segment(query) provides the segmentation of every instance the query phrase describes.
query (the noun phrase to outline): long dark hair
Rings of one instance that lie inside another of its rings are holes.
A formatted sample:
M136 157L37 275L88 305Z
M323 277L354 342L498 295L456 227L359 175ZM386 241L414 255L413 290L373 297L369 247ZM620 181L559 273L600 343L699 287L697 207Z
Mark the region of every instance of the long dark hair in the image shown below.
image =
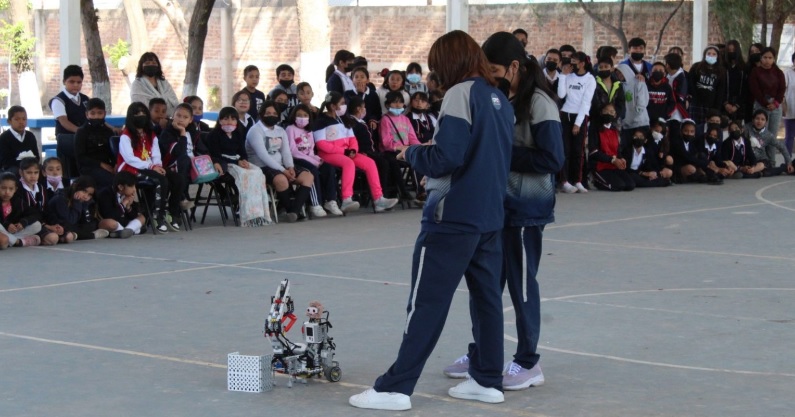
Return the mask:
M239 118L237 110L234 107L228 106L224 107L219 111L215 126L212 129L210 133L214 135L217 134L225 134L221 128L221 120L231 117L234 119L238 127L240 126ZM236 129L233 135L239 130L240 129Z
M314 115L309 106L303 104L299 104L294 107L285 121L285 125L287 126L295 124L297 111L301 110L307 113L309 118L309 123L305 129L309 131L314 121Z
M324 114L328 110L330 110L330 105L337 103L344 99L343 95L338 92L334 91L329 91L320 107L319 113ZM347 128L351 128L356 121L344 116L339 118L342 122L343 125Z
M717 47L713 46L709 46L704 49L701 61L697 63L691 68L691 72L694 71L699 72L717 74L722 77L725 71L723 64L723 59L722 55ZM709 65L706 61L706 56L708 50L714 50L717 54L717 62L713 65Z
M507 67L514 61L519 61L519 82L517 92L513 100L515 115L518 123L530 117L532 99L536 90L540 90L553 100L557 101L557 95L553 93L545 79L542 70L536 61L528 59L521 42L508 32L497 32L489 37L484 43L482 48L489 62Z
M79 191L84 191L90 188L94 188L96 192L96 184L94 180L91 176L86 175L82 175L72 182L69 188L69 192L66 197L67 197L67 203L69 207L72 207L74 200L74 194Z
M326 72L326 76L325 81L328 82L335 70L335 66L341 61L355 60L356 56L352 52L345 50L338 50L335 54L333 62L327 67Z
M383 88L389 90L387 91L392 91L389 86L389 78L393 75L395 74L400 76L402 81L401 82L401 87L400 89L394 91L403 91L403 90L402 86L405 85L406 81L406 76L402 71L396 70L390 70L384 78L384 80L382 86Z
M156 61L158 66L158 73L155 78L165 79L163 73L162 69L162 65L157 55L153 52L146 52L139 58L136 74L136 78L140 78L144 76L143 70L144 62L151 60Z
M440 37L433 43L428 56L428 63L430 70L436 72L439 77L441 89L448 90L472 74L477 74L492 86L496 86L496 82L492 76L485 54L472 37L465 32L458 30L454 30Z
M131 140L131 144L133 148L137 148L141 139L132 121L134 116L142 112L147 118L147 122L142 130L148 136L154 135L151 118L151 115L147 106L140 102L133 102L128 107L126 115L125 124L126 129Z
M727 43L726 53L726 57L725 61L728 67L731 61L728 57L728 46L733 46L735 52L737 57L734 62L734 65L740 68L745 68L746 64L745 59L742 53L742 48L738 40L729 40Z

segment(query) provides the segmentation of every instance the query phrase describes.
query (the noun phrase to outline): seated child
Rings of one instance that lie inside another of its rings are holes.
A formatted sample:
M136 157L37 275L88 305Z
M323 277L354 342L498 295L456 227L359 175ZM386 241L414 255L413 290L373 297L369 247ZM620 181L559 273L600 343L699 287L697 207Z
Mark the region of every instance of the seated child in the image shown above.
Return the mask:
M698 156L700 162L698 166L698 171L706 176L707 183L711 185L722 185L725 177L733 174L733 171L724 163L721 150L722 144L722 128L711 126L706 131L703 140L703 148L699 151Z
M55 131L56 135L67 134L74 134L78 128L86 122L86 106L89 99L85 94L79 93L82 88L84 75L81 67L77 65L68 65L63 72L63 83L64 87L61 92L50 100L49 105L56 120L56 127Z
M372 159L376 166L378 171L381 186L387 195L392 189L394 194L388 196L393 197L397 197L399 191L397 185L397 181L402 181L401 173L399 164L391 162L380 150L380 139L373 130L373 126L378 127L378 121L370 119L369 123L366 118L367 110L367 102L360 97L352 96L349 99L346 111L346 118L352 129L357 141L359 153L363 154ZM378 107L380 113L380 103Z
M412 95L408 111L410 120L416 135L420 143L424 144L431 141L438 123L436 117L429 113L428 94L421 92L417 92Z
M101 189L97 194L96 198L100 217L99 227L109 231L109 237L125 239L140 233L146 218L140 213L138 204L135 200L137 179L133 174L123 170L115 176L113 187Z
M762 172L765 168L764 163L757 161L748 136L743 132L739 122L734 121L729 123L729 139L723 143L721 151L724 162L735 173L730 178L761 178Z
M238 113L238 123L235 125L244 132L244 136L250 128L254 125L255 121L248 113L251 105L251 98L248 92L244 90L241 90L233 95L232 100L232 105Z
M128 107L124 130L120 138L119 153L117 160L117 172L126 171L130 172L137 176L139 182L144 180L154 184L153 212L154 212L153 226L158 232L179 231L180 203L183 192L182 178L175 172L164 169L158 139L154 134L148 108L141 103L135 102ZM167 207L172 219L167 222L166 213Z
M207 137L208 153L212 159L216 169L221 175L218 180L226 187L217 190L221 193L221 198L228 196L229 202L235 212L240 212L240 218L243 226L259 226L271 223L266 191L267 181L264 175L259 168L248 162L248 155L246 149L246 132L239 127L239 109L231 107L223 107L220 112L216 124ZM240 192L241 187L244 192Z
M417 145L421 144L409 119L405 114L405 104L403 94L400 92L391 91L386 94L385 103L387 111L379 123L379 132L381 139L381 148L383 153L387 158L390 164L390 172L393 178L397 178L396 182L402 199L411 200L411 196L406 189L404 181L402 179L401 166L408 166L396 160L396 157L402 149L411 145ZM419 187L416 191L416 195L420 195ZM418 185L418 181L415 180L413 184Z
M180 192L180 208L185 211L194 207L194 203L188 199L188 188L192 181L190 177L191 165L191 160L196 154L195 150L201 134L196 130L192 120L193 115L191 107L186 103L180 103L175 109L172 119L163 130L158 138L158 142L163 165L169 170L175 170L181 179L182 188Z
M99 188L112 187L115 171L115 156L110 145L110 139L115 133L105 124L105 104L101 99L93 98L87 102L87 122L78 128L75 137L75 154L81 175L87 175L93 177Z
M319 155L324 161L341 169L342 173L341 184L342 204L339 208L344 212L358 210L359 206L358 202L353 201L353 185L357 167L365 172L376 212L382 212L393 207L398 203L397 199L384 197L377 168L372 159L365 155L358 152L358 143L352 129L353 123L349 118L342 118L346 115L347 106L341 93L332 91L328 93L321 108L321 114L313 127L313 134Z
M166 127L169 121L167 113L168 109L165 99L159 97L155 97L150 100L148 104L152 120L154 134L159 137L162 131L162 129Z
M631 191L635 188L635 184L629 172L627 172L627 160L623 157L618 129L616 125L616 111L613 104L608 103L601 108L600 113L601 118L599 123L598 134L589 139L589 161L595 162L595 168L592 172L594 185L598 188L607 191Z
M40 161L40 154L36 137L32 132L26 130L27 124L27 117L26 110L20 106L11 106L8 111L8 122L11 128L0 134L0 172L10 172L16 176L19 169L19 163L23 158L32 157Z
M109 230L100 229L97 214L96 205L93 198L96 189L94 181L90 176L81 176L71 184L67 193L56 194L48 203L47 209L49 218L48 223L63 225L67 233L73 233L74 240L100 239L109 236Z
M650 124L650 128L652 140L647 142L649 149L652 150L658 160L659 166L665 168L672 169L674 162L673 158L670 153L670 141L667 123L662 119L651 120Z
M39 181L39 185L43 190L44 194L43 203L38 207L41 211L44 222L40 236L42 239L42 245L55 244L51 243L54 236L45 236L45 232L54 232L57 237L56 243L69 243L73 241L75 236L71 233L67 233L66 229L60 224L51 225L46 222L49 218L49 214L47 211L47 204L55 195L64 193L69 185L68 179L64 184L62 162L56 157L48 157L42 164L42 170L45 177Z
M42 224L41 231L37 234L41 239L41 244L49 246L54 245L62 241L65 243L71 242L74 238L70 234L66 233L63 227L57 224L49 224L44 221L46 212L47 202L55 195L45 187L50 187L49 182L41 180L40 172L40 168L37 161L33 158L26 158L21 161L19 174L21 187L17 191L23 201L24 208L33 207L38 215L37 220ZM48 158L47 162L50 167L50 173L60 172L60 162L55 158ZM63 186L60 183L60 178L57 178L58 183L56 186Z
M702 183L706 181L706 176L698 171L699 160L697 155L700 151L699 144L696 139L696 122L690 119L684 119L681 124L681 134L671 140L671 153L675 162L674 167L674 175L678 183L695 182Z
M381 108L381 103L375 87L369 80L369 73L366 67L357 67L350 73L354 84L354 90L346 91L344 97L350 108L353 99L357 98L363 101L366 109L363 119L368 125L371 131L375 131L378 127L378 123L383 115Z
M280 122L279 125L282 126L282 122L289 116L290 111L288 94L282 90L275 90L273 93L274 96L271 101L272 101L280 118Z
M290 65L282 64L275 69L276 73L278 85L275 86L268 94L267 99L274 101L276 97L275 93L278 91L284 91L288 97L288 107L290 110L300 102L297 96L298 92L298 89L294 82L295 71Z
M422 81L422 66L414 61L407 66L406 71L406 78L405 89L411 97L417 92L421 92L427 94L428 92L428 88Z
M307 106L311 111L314 117L317 117L319 113L319 109L311 103L314 96L312 86L306 82L302 82L297 85L297 96L299 104L303 104Z
M764 163L766 168L763 172L763 176L771 176L780 175L782 172L793 173L792 159L790 154L782 142L777 140L775 134L767 129L768 116L766 111L762 109L756 109L753 114L752 122L745 125L745 131L749 138L757 161ZM782 154L784 161L784 167L779 166L776 162L776 151Z
M260 121L247 133L246 144L246 150L251 163L261 168L267 179L268 183L273 186L280 204L285 213L279 216L280 221L291 223L303 218L301 212L310 194L314 179L310 172L299 166L295 166L290 149L286 132L278 125L280 117L274 102L267 101L261 106ZM298 187L293 190L294 183Z
M315 154L315 142L311 131L307 130L314 120L310 109L306 105L300 104L295 107L286 121L287 126L286 131L290 148L294 163L309 171L314 176L314 183L310 196L311 206L310 211L312 216L319 217L327 216L324 208L334 215L339 216L343 214L339 209L336 201L337 197L337 179L334 167L325 163L320 157Z
M647 144L647 139L642 129L636 129L633 133L631 145L624 148L622 156L626 162L626 170L629 174L636 187L663 187L671 184L672 171L667 168L661 168L659 164L659 160L652 147Z
M41 231L41 223L38 221L40 214L34 205L25 207L22 196L17 193L18 186L16 176L10 172L0 173L0 250L13 246L36 246L40 244L41 240L37 234Z
M203 101L200 97L196 96L189 96L184 99L184 103L188 104L192 110L192 127L195 129L191 129L199 132L209 132L210 128L208 124L202 121L203 115Z

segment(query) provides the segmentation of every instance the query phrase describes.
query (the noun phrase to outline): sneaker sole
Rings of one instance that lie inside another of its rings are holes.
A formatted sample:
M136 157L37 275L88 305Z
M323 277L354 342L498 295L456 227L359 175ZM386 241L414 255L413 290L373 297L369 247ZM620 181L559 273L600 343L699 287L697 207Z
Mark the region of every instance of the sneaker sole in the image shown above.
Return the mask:
M457 372L443 371L444 375L450 378L455 379L464 379L468 377L468 372Z
M347 213L359 210L361 206L357 205L351 205L340 209L343 213Z
M411 404L378 403L370 402L363 404L358 404L353 398L349 399L349 404L354 407L364 409L384 410L391 411L405 411L411 409Z
M531 387L538 387L543 385L545 381L544 378L534 378L536 379L531 379L521 384L511 386L503 385L503 389L507 391L517 391L527 389Z
M504 402L504 395L497 396L493 395L476 394L455 392L452 388L448 391L448 395L454 398L460 399L471 400L494 404Z

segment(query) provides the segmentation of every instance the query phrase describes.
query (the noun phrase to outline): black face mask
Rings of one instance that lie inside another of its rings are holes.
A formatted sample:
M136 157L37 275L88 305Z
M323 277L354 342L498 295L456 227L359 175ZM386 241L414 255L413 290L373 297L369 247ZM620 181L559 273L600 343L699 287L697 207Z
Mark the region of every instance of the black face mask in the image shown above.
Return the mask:
M630 55L632 60L635 61L640 61L644 58L645 54L643 53L631 53Z
M440 100L430 104L430 110L434 112L439 113L441 109L442 105L442 101Z
M266 116L262 118L263 125L264 124L269 127L273 127L274 126L279 122L280 118L277 116Z
M131 118L131 123L133 127L139 129L143 129L147 126L148 120L147 116L145 115L136 115Z
M279 83L283 88L288 89L293 84L293 80L279 80Z
M279 114L283 113L286 109L287 109L288 105L284 103L279 103L277 102L273 104Z
M711 145L716 143L717 142L717 138L711 136L707 136L705 139L707 143L707 144Z
M732 131L729 133L729 137L733 140L739 139L741 137L742 133L740 130L735 130L737 131Z
M682 135L682 139L686 142L690 142L694 140L695 138L695 136L691 135Z
M95 119L89 119L91 118L87 119L87 123L89 126L96 127L100 127L104 125L105 123L105 118Z
M638 138L636 137L631 140L633 147L638 148L644 147L643 146L645 142L645 138Z
M612 71L608 70L599 70L597 74L600 78L605 79L610 77L612 73Z
M727 57L728 59L733 61L737 59L738 57L738 53L735 51L731 52L727 52Z
M759 53L754 53L749 56L749 62L752 63L757 63L761 61L761 54Z
M160 70L159 66L155 65L143 65L142 70L143 74L148 77L155 77L159 75Z
M545 67L548 73L549 72L556 71L558 67L558 64L555 62L551 62L549 61L545 63Z
M651 78L654 82L660 82L664 77L664 76L663 72L657 71L653 72L652 71Z
M615 123L616 117L612 115L606 114L602 114L601 116L601 120L603 124L611 124Z

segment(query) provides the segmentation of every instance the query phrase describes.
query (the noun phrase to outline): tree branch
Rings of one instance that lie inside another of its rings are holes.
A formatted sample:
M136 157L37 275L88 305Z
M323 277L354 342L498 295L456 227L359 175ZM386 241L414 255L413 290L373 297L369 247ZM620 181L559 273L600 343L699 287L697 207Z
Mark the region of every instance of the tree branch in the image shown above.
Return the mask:
M621 42L625 54L628 50L626 36L620 23L618 28L616 27L600 17L587 8L583 0L577 0L584 12L593 20L615 35ZM623 23L624 5L626 0L622 0L619 21Z
M679 0L678 4L671 13L665 21L661 28L659 32L657 44L654 54L655 58L659 52L661 45L664 32L672 19L676 14L682 6L684 4L684 0Z
M622 30L623 33L623 22L625 6L625 0L621 0L620 10L619 15L619 20L618 29Z
M189 27L182 8L176 0L152 0L152 2L156 4L167 17L175 30L178 40L183 50L183 54L187 57Z

